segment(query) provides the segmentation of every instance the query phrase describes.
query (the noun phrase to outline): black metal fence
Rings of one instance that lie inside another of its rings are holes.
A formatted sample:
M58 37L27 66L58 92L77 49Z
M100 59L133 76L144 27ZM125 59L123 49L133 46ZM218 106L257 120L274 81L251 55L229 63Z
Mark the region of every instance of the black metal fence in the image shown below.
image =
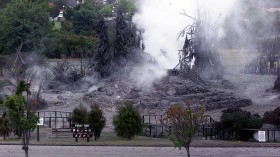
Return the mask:
M204 126L203 131L203 136L206 140L211 139L231 140L235 140L252 141L258 141L258 131L265 131L265 141L270 142L275 142L280 141L280 129L243 129L239 130L231 129L221 129L214 127L208 126Z
M47 126L47 127L56 129L59 128L71 128L71 120L72 112L56 111L39 111L41 112L37 112L37 114L39 118L43 118L43 122L45 127Z
M144 136L157 137L162 137L166 135L165 130L164 132L164 127L161 123L160 120L164 117L161 115L142 115L143 124L144 126L143 130L143 134Z

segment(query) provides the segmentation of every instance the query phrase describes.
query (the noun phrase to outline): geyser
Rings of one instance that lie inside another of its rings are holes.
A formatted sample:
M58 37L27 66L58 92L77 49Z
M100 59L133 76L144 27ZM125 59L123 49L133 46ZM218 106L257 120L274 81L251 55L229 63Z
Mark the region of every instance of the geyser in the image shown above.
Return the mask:
M186 16L179 14L185 12L190 16L196 18L197 16L197 11L203 11L209 20L217 23L219 20L222 21L224 16L229 13L233 5L234 0L227 0L226 2L222 0L139 0L137 6L137 12L133 18L134 23L136 23L137 27L145 30L143 37L147 53L149 53L154 57L155 57L161 68L168 69L173 68L178 62L178 51L183 47L184 38L178 38L178 33L184 28L194 22L194 20Z

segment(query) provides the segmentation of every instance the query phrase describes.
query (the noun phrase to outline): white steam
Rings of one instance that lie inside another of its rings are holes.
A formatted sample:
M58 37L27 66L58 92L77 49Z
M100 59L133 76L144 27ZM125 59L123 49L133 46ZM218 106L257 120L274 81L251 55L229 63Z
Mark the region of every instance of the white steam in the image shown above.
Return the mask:
M147 90L151 87L153 82L159 80L164 76L166 75L166 70L159 68L157 65L153 64L147 64L140 67L134 67L131 73L130 74L130 78L134 80L136 84L136 86L142 89Z
M161 68L166 69L175 67L178 62L178 50L182 49L184 38L177 40L178 34L182 29L194 22L192 19L180 14L183 13L183 9L189 16L196 18L197 13L198 9L205 12L209 20L213 22L223 19L222 17L226 15L229 11L235 0L227 0L226 2L223 0L139 0L137 6L138 11L134 16L133 20L139 28L144 29L143 39L145 44L146 51L155 57Z
M150 87L153 82L161 78L166 75L166 69L171 69L175 67L178 63L178 50L182 49L185 38L178 38L178 34L186 27L194 23L194 20L181 14L185 12L188 15L196 19L198 10L204 14L209 22L217 23L222 20L233 4L234 0L227 0L226 2L223 0L139 0L136 5L137 9L137 12L133 18L133 21L139 29L143 29L144 31L143 38L145 46L145 51L155 58L158 64L159 65L144 65L133 70L133 71L130 77L137 82L137 86L142 87Z

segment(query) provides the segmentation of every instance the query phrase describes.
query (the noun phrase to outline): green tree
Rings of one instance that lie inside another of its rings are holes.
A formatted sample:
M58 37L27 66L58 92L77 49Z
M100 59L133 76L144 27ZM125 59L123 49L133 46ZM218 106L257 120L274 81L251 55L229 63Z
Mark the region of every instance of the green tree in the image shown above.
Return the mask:
M32 50L40 48L41 44L41 40L46 34L49 28L49 21L48 16L49 18L48 7L46 1L42 0L33 1L31 0L13 0L7 4L5 8L0 10L0 17L1 21L0 26L0 53L9 53L17 51L15 50L21 51L23 47L25 50Z
M275 108L273 111L269 111L264 113L263 122L269 124L276 125L279 129L280 127L280 107Z
M97 22L97 12L95 8L88 5L79 5L71 9L70 7L66 8L65 18L73 23L73 31L77 34L84 33L84 35L90 35L94 34L92 33L95 29Z
M237 132L238 137L242 140L248 140L253 137L253 132L244 131L243 129L257 129L261 128L263 123L262 120L259 115L253 114L253 116L250 112L246 111L241 110L243 109L237 108L229 108L227 109L222 111L221 122L221 128L224 129L230 129Z
M117 135L118 136L129 139L130 140L136 135L141 133L143 129L142 119L139 113L133 106L131 102L126 102L119 110L116 116L114 116L113 121L114 129Z
M136 3L132 0L119 0L117 4L117 8L118 10L122 10L125 14L127 16L125 16L127 20L128 18L129 22L131 20L133 15L134 15L135 9L134 3Z
M261 118L256 115L252 115L251 113L247 111L243 111L242 109L238 108L229 108L227 109L222 111L221 122L222 127L236 130L241 130L245 128L253 129L257 129L261 128L262 124L262 122Z
M11 131L10 121L8 117L6 112L3 112L5 113L1 116L3 117L0 117L0 136L1 134L4 138L5 141L6 139L6 137L9 136L9 135Z
M88 115L88 111L87 110L84 106L80 105L79 107L74 108L71 119L72 122L78 124L86 124Z
M106 17L110 17L113 16L112 8L110 6L106 5L104 5L99 11L99 13Z
M91 111L89 112L87 122L88 120L88 124L92 125L95 139L95 141L100 138L100 135L102 131L106 124L106 120L104 116L104 114L100 108L99 105L95 104L96 105L91 106Z
M38 122L38 118L34 113L30 111L30 104L26 103L29 101L26 101L24 95L23 97L24 91L27 95L26 96L28 100L28 96L29 97L31 93L29 89L30 85L30 84L25 83L24 81L20 81L16 89L16 90L15 94L8 97L4 100L3 105L7 108L7 112L9 117L11 121L11 125L16 132L17 132L18 136L22 138L22 143L23 147L22 148L25 152L25 156L28 157L29 143L30 134L36 127Z
M1 0L0 3L0 9L4 7L6 7L4 6L12 0Z
M204 108L200 108L196 110L191 109L190 105L189 104L187 108L184 108L179 105L174 105L170 107L165 111L166 117L161 120L162 125L168 130L168 138L173 142L174 146L179 148L183 147L187 150L188 157L190 157L190 151L189 147L192 141L192 138L194 134L197 129L198 125L202 123L203 121Z
M99 72L102 78L107 77L109 76L111 72L113 67L112 66L113 56L112 51L110 47L110 43L108 35L107 28L105 21L104 16L100 15L99 14L97 27L96 31L99 39L96 50L95 59L96 64L95 65L95 71Z
M131 28L126 21L124 17L124 11L123 13L122 9L119 9L117 13L115 30L114 47L114 60L115 60L119 61L118 65L122 65L123 63L120 62L121 58L125 58L129 54L130 50L134 45L135 47L135 37Z

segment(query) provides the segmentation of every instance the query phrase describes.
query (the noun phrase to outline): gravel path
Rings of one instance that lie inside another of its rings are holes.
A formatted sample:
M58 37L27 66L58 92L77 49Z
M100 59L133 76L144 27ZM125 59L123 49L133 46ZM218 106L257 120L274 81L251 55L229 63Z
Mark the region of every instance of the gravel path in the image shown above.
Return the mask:
M90 157L88 156L95 157L182 157L187 155L185 150L178 150L174 148L170 147L125 147L97 146L30 146L30 157ZM257 148L249 148L245 147L231 148L232 147L225 148L193 147L190 148L192 157L279 157L280 152L280 148L265 148L261 147ZM21 150L21 146L15 145L1 145L0 150L0 157L24 157L24 152Z

